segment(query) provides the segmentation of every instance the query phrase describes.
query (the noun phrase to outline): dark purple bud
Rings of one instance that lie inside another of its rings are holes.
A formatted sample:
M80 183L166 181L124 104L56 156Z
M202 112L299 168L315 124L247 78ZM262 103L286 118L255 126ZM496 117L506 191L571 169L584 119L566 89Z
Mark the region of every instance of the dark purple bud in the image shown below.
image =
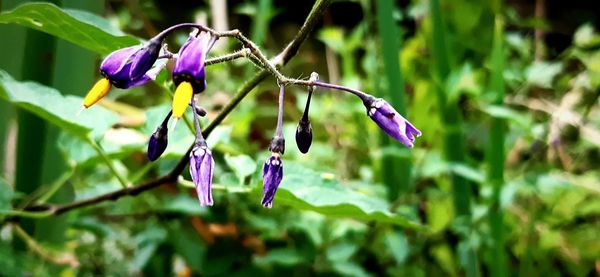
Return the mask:
M153 38L138 50L132 58L130 71L129 75L131 79L139 79L150 70L158 58L161 49L162 43L162 38Z
M133 46L131 47L123 48L115 51L108 55L102 62L100 66L101 74L109 80L114 87L125 89L135 86L142 85L154 79L163 67L158 67L146 72L138 78L131 78L130 75L132 63L140 49L140 46Z
M314 86L308 86L308 94L306 103L302 118L300 120L296 132L296 143L299 150L304 154L308 152L310 147L312 143L312 127L308 116L312 95L315 88ZM319 76L316 72L312 72L310 78L310 82L315 82L319 80Z
M312 129L310 121L307 119L302 118L299 122L298 127L297 125L296 136L295 135L297 147L298 147L299 151L305 154L308 152L312 142Z
M176 87L182 82L189 82L192 86L194 93L198 93L203 92L206 86L204 63L206 54L205 52L208 42L207 36L200 34L199 36L191 35L181 48L176 62L174 66L172 75L174 83Z
M210 150L205 143L196 143L190 154L190 174L195 185L199 201L202 206L213 206L212 191L212 179L213 175L214 161Z
M262 205L267 208L271 208L274 198L276 192L282 180L283 176L283 167L281 159L279 153L273 153L266 161L263 168L263 192Z
M147 156L150 161L154 161L158 159L162 155L166 149L168 144L168 129L166 125L160 125L151 136L149 141L148 146Z
M386 133L393 138L399 141L406 146L412 148L415 137L421 136L421 132L417 129L407 120L403 117L387 102L383 99L370 97L364 101L368 114L375 123Z

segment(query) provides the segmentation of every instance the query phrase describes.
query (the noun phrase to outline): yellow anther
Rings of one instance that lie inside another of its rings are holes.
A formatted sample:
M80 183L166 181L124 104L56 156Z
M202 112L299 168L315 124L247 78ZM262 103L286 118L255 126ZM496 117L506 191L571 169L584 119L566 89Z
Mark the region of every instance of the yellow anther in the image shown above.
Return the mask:
M83 104L84 107L87 108L91 106L97 102L107 94L111 87L111 84L109 80L105 78L103 78L96 83L88 93L84 99Z
M191 99L193 94L193 90L192 85L188 82L183 81L179 84L174 94L172 106L173 114L172 112L173 117L178 118L182 117Z

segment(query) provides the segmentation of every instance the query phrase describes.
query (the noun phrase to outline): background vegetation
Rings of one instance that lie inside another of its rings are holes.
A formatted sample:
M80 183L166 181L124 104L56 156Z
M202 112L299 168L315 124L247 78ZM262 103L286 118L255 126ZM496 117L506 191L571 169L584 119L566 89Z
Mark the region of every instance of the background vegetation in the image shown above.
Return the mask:
M84 95L98 77L99 59L117 48L136 44L175 23L197 21L221 30L239 28L271 57L279 53L298 31L314 3L307 1L222 1L88 1L66 0L32 4L27 1L0 1L0 177L0 276L155 275L293 275L396 276L453 275L592 276L600 273L600 151L600 128L598 100L600 93L600 18L593 1L475 1L469 0L333 1L296 56L282 71L290 77L307 77L316 70L323 80L357 88L387 99L424 133L410 150L387 138L368 117L361 102L341 93L317 90L313 98L310 117L315 138L307 156L297 152L293 136L306 99L306 88L289 86L285 104L285 132L284 179L272 209L261 208L261 169L275 125L277 86L272 76L260 83L207 139L216 161L213 208L200 208L187 170L175 181L129 197L66 209L69 204L123 189L121 184L138 186L171 172L193 141L194 134L182 124L170 133L168 150L159 161L150 164L145 157L147 139L169 108L172 87L168 74L163 72L155 83L126 91L114 89L100 104L75 117ZM199 102L209 112L202 124L209 124L258 69L245 60L208 67L208 88ZM229 53L241 47L235 40L220 39L212 55ZM188 35L183 31L169 41L175 50Z

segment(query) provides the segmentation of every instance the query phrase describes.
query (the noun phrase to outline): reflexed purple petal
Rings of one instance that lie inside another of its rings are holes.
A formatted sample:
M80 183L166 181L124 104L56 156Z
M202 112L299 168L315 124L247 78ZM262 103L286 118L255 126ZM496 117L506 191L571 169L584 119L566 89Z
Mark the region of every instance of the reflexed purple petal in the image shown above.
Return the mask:
M212 191L212 179L213 175L214 161L210 150L204 146L195 146L190 155L190 174L195 185L199 201L202 206L213 206Z
M140 48L140 46L132 46L125 48L119 49L113 52L106 57L102 62L100 66L100 70L104 73L109 76L119 73L127 63L131 61L132 57Z
M421 132L397 112L389 103L382 99L377 99L367 106L369 116L383 131L393 138L399 141L407 147L413 147L413 142L416 136L420 136Z
M128 78L117 79L115 79L119 81L115 81L120 84L118 85L115 84L116 87L123 89L127 89L133 87L142 85L147 83L153 80L153 78L151 78L147 75L145 75L140 78L135 80L132 80L127 77Z
M278 154L275 153L267 159L264 165L263 170L263 198L261 202L264 207L271 208L274 197L277 190L282 180L283 176L283 167L282 162Z
M109 79L112 85L118 88L127 89L131 87L142 85L154 79L167 63L165 62L161 63L153 68L148 70L144 68L149 64L152 65L148 59L148 55L147 51L141 51L142 47L138 46L133 46L114 51L105 58L101 64L100 69L103 75L108 79ZM145 73L134 79L131 76L133 61L137 61L141 63L146 63L143 65L137 65L141 67L136 70ZM138 55L142 55L142 60L138 59Z
M134 55L131 60L131 68L128 76L132 79L137 79L143 76L147 71L151 69L153 65L156 61L159 55L161 48L161 41L157 41L151 40Z

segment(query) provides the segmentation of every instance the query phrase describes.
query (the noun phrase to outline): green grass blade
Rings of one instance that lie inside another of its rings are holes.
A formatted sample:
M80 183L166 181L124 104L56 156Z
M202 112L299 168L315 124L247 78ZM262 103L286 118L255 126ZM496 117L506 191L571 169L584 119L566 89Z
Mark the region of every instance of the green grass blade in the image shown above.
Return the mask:
M43 119L32 113L23 109L18 109L17 114L18 130L16 155L15 190L25 194L29 194L35 191L42 183L42 169L45 147L46 130L47 128L46 123ZM55 38L47 34L33 30L26 30L24 57L22 69L22 78L39 82L47 85L51 83L52 77L52 70L55 47ZM20 225L29 233L35 232L35 221L25 220ZM17 249L24 249L24 245L17 243L16 245Z
M381 41L382 58L385 71L385 75L383 81L388 84L382 90L380 94L383 97L390 100L390 102L401 114L406 115L405 100L404 78L400 69L399 58L399 51L401 47L401 38L398 28L393 19L394 6L394 2L390 0L382 0L377 3L376 8L379 37ZM383 155L382 160L383 179L388 189L388 198L392 201L396 199L401 192L405 192L409 190L411 186L411 173L410 154L408 149L401 148L401 151L406 152L402 157ZM383 143L397 148L401 147L397 142L392 141L383 134L384 138Z
M462 127L463 125L458 106L453 103L448 103L443 84L450 73L451 67L448 57L448 47L445 35L446 30L442 20L439 0L430 0L430 8L432 24L432 34L433 74L434 80L437 82L436 89L440 111L441 120L446 129L444 136L444 151L447 160L452 163L462 163L465 161L466 151ZM451 174L453 201L457 216L464 218L470 225L471 211L470 203L471 201L471 190L469 181L463 177L456 174ZM466 276L479 276L479 268L476 254L474 249L468 249L466 257ZM465 244L468 238L463 238Z
M489 212L489 222L492 235L492 259L491 270L492 276L507 276L506 267L506 259L504 251L503 216L503 212L500 203L500 198L501 190L504 180L504 162L505 160L504 147L506 123L504 118L492 118L490 123L489 140L486 155L488 166L488 182L493 188L492 201ZM503 76L504 66L503 31L503 25L500 19L496 19L493 46L491 54L491 78L489 92L492 96L493 104L498 105L502 105L505 90L505 86Z

